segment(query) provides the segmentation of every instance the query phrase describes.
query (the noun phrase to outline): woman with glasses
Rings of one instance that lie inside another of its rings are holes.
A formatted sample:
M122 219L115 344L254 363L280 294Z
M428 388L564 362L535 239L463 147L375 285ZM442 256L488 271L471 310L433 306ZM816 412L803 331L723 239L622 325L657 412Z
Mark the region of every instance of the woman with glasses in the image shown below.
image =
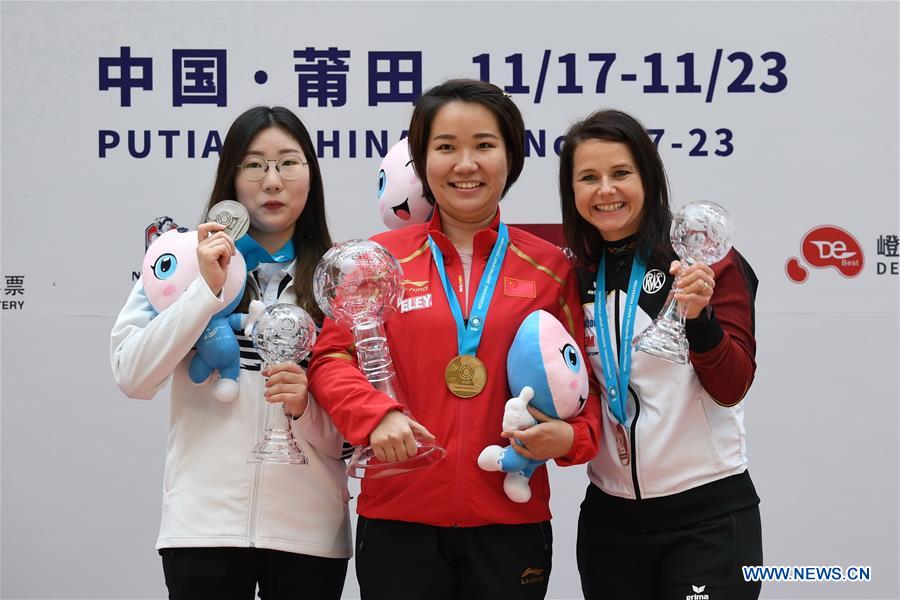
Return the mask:
M321 324L322 314L312 295L312 276L318 261L331 244L325 218L323 184L315 151L306 128L290 110L282 107L255 107L237 117L223 143L214 186L206 210L226 199L237 200L249 213L249 232L235 243L217 222L199 225L197 255L201 272L182 297L161 313L154 313L138 281L111 332L111 361L116 382L129 397L150 399L172 378L171 407L160 534L157 542L170 598L253 599L258 584L261 598L340 598L351 550L346 479L341 455L343 442L326 413L308 396L305 369L291 362L263 369L249 339L241 338L241 367L237 400L222 403L213 396L213 378L198 386L190 382L188 370L192 348L212 315L222 308L220 297L231 258L239 248L246 259L249 273L239 313L255 298L268 305L284 301L300 305ZM309 459L308 465L248 464L247 457L260 435L264 401L282 404L292 419L292 429Z

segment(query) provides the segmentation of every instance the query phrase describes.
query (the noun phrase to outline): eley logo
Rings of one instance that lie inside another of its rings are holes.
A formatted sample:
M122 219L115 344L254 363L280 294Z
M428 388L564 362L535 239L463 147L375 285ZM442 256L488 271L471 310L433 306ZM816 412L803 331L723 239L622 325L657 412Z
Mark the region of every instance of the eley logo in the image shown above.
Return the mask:
M861 246L854 236L845 230L832 225L822 225L811 230L804 235L801 242L801 256L808 265L819 269L831 267L837 270L843 277L850 278L855 277L861 273L864 263L864 258ZM785 263L785 271L788 278L795 283L804 283L808 277L808 271L797 257L792 257Z

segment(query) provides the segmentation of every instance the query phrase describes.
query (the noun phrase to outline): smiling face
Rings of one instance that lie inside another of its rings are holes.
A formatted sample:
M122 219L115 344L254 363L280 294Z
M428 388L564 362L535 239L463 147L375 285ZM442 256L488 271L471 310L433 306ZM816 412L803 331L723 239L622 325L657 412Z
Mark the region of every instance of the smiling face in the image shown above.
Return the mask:
M506 146L496 117L483 105L473 102L451 101L440 108L433 120L426 158L426 178L444 222L460 227L484 227L493 218L502 195L509 171Z
M382 161L378 184L379 213L384 224L392 230L409 225L426 222L430 219L433 208L424 195L422 185L412 165L409 153L407 140L403 139L393 146Z
M247 208L250 216L249 233L257 242L271 252L278 251L293 235L296 222L305 207L310 186L309 168L304 167L297 179L284 179L277 170L274 162L269 162L268 170L261 181L250 181L238 170L235 175L235 188L238 201ZM294 155L305 162L306 158L298 141L282 129L274 126L260 131L251 141L243 158L258 157L271 161Z
M573 159L572 180L576 208L581 217L593 225L607 242L617 241L638 232L643 214L645 193L641 177L629 147L625 143L596 139L590 139L580 143L574 151Z

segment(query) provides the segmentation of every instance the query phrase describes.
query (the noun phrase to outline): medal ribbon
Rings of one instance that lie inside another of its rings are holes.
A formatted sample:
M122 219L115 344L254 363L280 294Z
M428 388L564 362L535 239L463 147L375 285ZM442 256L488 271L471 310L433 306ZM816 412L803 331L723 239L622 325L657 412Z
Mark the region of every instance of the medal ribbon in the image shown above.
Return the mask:
M295 251L293 241L289 240L286 244L272 255L247 233L235 241L236 248L243 256L247 265L247 272L252 271L261 263L281 263L288 262L294 259L295 255Z
M644 276L647 266L636 253L634 258L630 276L625 310L623 317L622 337L619 347L620 356L617 364L613 351L606 307L605 268L605 251L600 260L597 274L594 304L594 320L602 357L603 368L607 391L607 402L617 420L624 425L626 421L625 406L630 376L632 343L635 317Z
M441 279L442 285L455 321L457 330L458 350L460 355L475 355L480 342L487 313L496 285L509 241L508 229L504 223L500 223L496 242L489 257L487 265L481 279L467 325L465 324L460 305L445 270L442 252L429 234L428 241L432 255Z

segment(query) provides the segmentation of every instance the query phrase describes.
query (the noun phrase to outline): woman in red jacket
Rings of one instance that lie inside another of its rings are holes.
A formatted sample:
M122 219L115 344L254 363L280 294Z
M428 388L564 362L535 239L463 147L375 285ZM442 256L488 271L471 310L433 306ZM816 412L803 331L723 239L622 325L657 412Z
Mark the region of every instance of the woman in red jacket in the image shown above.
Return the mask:
M512 99L492 84L471 80L450 80L428 91L417 101L409 128L410 154L427 196L436 206L431 221L374 236L402 263L404 283L405 310L385 323L398 382L415 421L404 415L397 400L374 390L356 367L351 332L327 319L309 367L312 392L351 444L371 444L380 460L403 460L414 451L414 436L433 437L448 451L445 459L427 468L384 479L363 479L358 508L356 568L363 598L544 598L551 566L552 540L546 467L539 468L531 480L532 498L517 504L503 494L503 473L484 472L476 462L483 447L505 442L500 435L504 406L510 394L506 376L506 355L519 325L528 313L540 308L555 314L579 342L584 341L577 288L569 262L560 249L523 231L507 227L500 220L499 203L520 174L524 161L524 123ZM556 458L564 464L588 461L597 450L596 397L589 399L585 414L571 423L544 422L518 435L527 445L516 450L530 458ZM484 365L484 389L470 398L459 397L444 380L448 364L460 355L473 355Z

